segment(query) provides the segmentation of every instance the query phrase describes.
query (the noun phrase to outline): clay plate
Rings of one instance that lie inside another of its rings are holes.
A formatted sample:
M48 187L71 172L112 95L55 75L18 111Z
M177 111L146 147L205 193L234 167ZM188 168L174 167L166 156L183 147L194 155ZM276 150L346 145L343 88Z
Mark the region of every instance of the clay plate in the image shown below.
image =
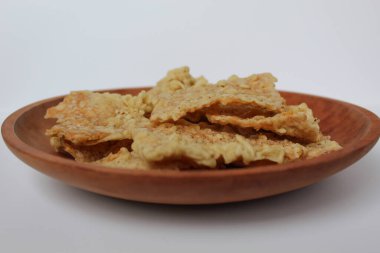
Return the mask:
M380 120L376 115L365 109L348 103L322 97L289 92L280 92L290 104L297 104L305 101L313 110L316 116L321 120L320 124L323 132L329 135L343 146L342 150L313 159L285 164L250 167L241 169L234 169L211 171L144 171L110 168L78 162L58 154L50 147L48 138L44 134L45 130L54 124L54 120L47 120L43 118L47 108L55 105L62 100L61 96L37 102L20 109L9 116L2 125L2 135L9 149L20 159L32 167L45 174L79 188L105 195L123 199L147 202L173 204L208 204L232 202L260 198L295 190L317 182L349 166L365 155L376 143L380 134ZM137 94L142 88L111 90L109 92Z

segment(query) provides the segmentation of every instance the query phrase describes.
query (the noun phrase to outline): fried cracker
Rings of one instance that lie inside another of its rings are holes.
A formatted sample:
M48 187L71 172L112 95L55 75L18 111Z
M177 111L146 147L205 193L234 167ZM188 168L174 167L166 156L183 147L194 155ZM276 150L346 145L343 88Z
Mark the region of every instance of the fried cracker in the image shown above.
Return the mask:
M264 74L252 75L246 78L240 78L233 76L227 80L219 82L217 85L207 85L186 87L173 93L163 93L159 98L152 112L150 119L155 122L159 122L176 121L185 116L186 114L195 112L218 104L224 106L231 104L235 106L238 105L253 105L265 112L280 112L286 102L275 89L274 83L276 80L269 72Z
M70 95L66 96L62 102L55 106L48 109L45 118L56 118L58 123L51 128L47 130L46 134L51 137L55 137L64 139L76 145L92 145L103 142L114 140L130 139L132 130L139 126L149 124L149 120L143 117L146 107L144 103L145 93L142 93L137 96L103 93L98 93L87 91L71 92Z
M199 87L209 85L208 81L203 76L195 78L191 75L189 67L185 66L168 71L166 76L157 82L156 86L151 89L147 92L147 103L153 108L159 101L161 96L165 97L169 96L179 90L190 87Z
M93 145L76 145L68 141L61 138L55 137L51 137L50 140L51 145L55 148L57 152L67 153L73 157L77 161L86 162L90 162L98 160L103 158L109 155L109 154L118 152L122 148L130 148L132 141L128 139L119 141L112 141L104 142Z
M252 118L242 118L233 116L214 114L206 114L207 119L212 123L224 125L228 124L245 128L253 128L256 130L264 130L271 131L279 135L284 135L294 137L298 139L307 141L308 142L317 142L321 136L318 121L314 116L310 108L304 103L293 106L286 106L283 111L271 117L260 116L256 116Z
M95 163L104 166L118 168L128 169L147 170L178 170L184 167L183 165L183 161L171 161L165 162L152 163L138 156L134 151L130 152L127 148L122 148L116 153L112 153L108 155L108 156L94 162Z
M304 153L305 149L302 145L285 140L279 141L269 140L263 135L257 135L248 139L240 135L232 133L214 130L210 128L201 128L201 126L192 124L182 125L176 125L169 123L165 123L154 127L143 129L133 136L133 140L132 149L141 157L151 162L155 162L169 159L188 158L194 161L196 164L213 168L217 166L218 160L222 159L225 164L229 164L238 160L242 160L244 164L259 160L268 160L281 163L287 160L292 160L300 158Z
M307 150L307 152L305 158L308 159L314 158L328 153L342 149L342 145L341 147L336 141L331 141L329 136L324 136L322 139L315 143L311 143L306 146Z
M94 162L96 164L97 164L109 167L115 167L120 168L131 169L146 170L151 169L154 167L148 161L144 160L139 157L133 152L127 151L129 150L125 148L121 148L117 153L113 153L101 159Z

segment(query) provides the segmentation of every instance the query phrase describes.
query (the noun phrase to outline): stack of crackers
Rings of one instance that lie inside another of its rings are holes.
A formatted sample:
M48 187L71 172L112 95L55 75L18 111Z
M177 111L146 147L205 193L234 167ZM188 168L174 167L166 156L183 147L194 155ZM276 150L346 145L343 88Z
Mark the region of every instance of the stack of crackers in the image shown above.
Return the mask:
M256 74L243 78L234 76L211 85L204 77L195 78L190 75L188 66L172 70L151 89L135 95L126 95L85 91L72 92L59 104L48 109L45 118L56 118L56 124L46 131L52 145L56 150L70 155L77 161L93 163L111 167L146 170L155 169L165 170L224 169L275 163L284 163L299 160L308 159L341 149L339 144L321 133L318 120L314 117L311 109L304 103L297 105L287 105L285 100L275 88L276 78L268 73Z

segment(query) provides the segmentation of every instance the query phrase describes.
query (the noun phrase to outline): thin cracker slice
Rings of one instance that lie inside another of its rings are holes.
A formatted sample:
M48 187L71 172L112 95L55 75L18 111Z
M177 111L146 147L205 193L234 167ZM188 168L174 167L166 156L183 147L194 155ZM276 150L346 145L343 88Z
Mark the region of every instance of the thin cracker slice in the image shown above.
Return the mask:
M142 158L150 162L168 161L172 160L185 159L192 161L199 166L214 168L221 162L228 165L237 162L241 162L246 165L258 161L266 160L278 163L282 163L296 160L313 158L320 155L341 149L341 146L336 142L331 140L326 136L316 143L309 144L305 146L285 139L271 139L265 135L258 133L254 134L249 137L244 137L238 134L232 129L220 129L212 125L207 126L206 124L196 125L180 120L176 124L166 123L137 131L133 137L134 141L131 148Z
M144 99L145 93L142 93L137 96L103 93L98 93L87 91L81 91L77 92L73 92L66 96L62 102L55 106L48 109L45 118L56 118L58 123L46 131L47 136L60 138L68 141L76 145L94 145L98 143L115 140L130 139L133 129L138 126L149 125L149 120L143 116L145 112L145 108Z
M263 74L253 75L246 78L240 78L233 76L227 80L219 82L217 85L208 85L187 87L172 93L162 93L152 112L150 119L156 122L176 121L185 116L186 114L195 112L218 104L224 106L231 104L235 106L238 105L254 105L259 108L264 112L280 112L286 102L275 89L274 83L277 79L267 72Z
M318 141L321 135L317 119L313 115L312 111L305 103L299 104L301 105L287 106L282 112L270 117L260 116L256 116L252 118L242 118L235 116L212 114L206 114L207 119L212 123L217 124L224 125L228 124L245 128L253 128L256 130L264 130L271 131L279 135L291 136L292 137L309 142L314 142Z
M199 87L209 85L208 81L203 76L195 78L191 75L189 67L185 66L168 71L165 77L158 81L155 87L147 91L147 104L151 105L151 110L157 104L160 99L161 94L162 95L166 96L174 93L179 90L190 87ZM152 110L148 111L151 112Z
M329 136L323 136L319 141L315 143L311 143L307 145L306 144L307 152L305 158L305 159L309 159L317 157L331 152L341 150L342 148L343 147L338 144L338 142L332 140L331 141Z
M61 138L55 137L51 137L50 140L51 145L55 148L57 152L66 153L72 156L76 161L87 162L92 162L104 158L110 154L118 152L122 148L130 148L132 141L128 139L117 141L112 141L104 142L93 145L76 145L68 141Z
M101 159L94 162L93 163L108 167L127 169L142 170L178 170L189 169L190 167L183 166L184 161L169 161L153 162L153 163L141 158L135 151L130 152L127 148L122 148L116 153L112 153L105 157Z
M128 169L147 170L155 168L152 164L145 160L137 156L134 152L130 152L129 150L125 148L121 148L117 153L113 153L101 159L94 162L92 163L97 164L104 166Z
M304 153L305 149L302 145L285 140L276 141L267 139L265 135L256 135L248 139L238 134L214 130L209 128L203 128L198 125L189 124L183 125L176 125L169 123L165 123L160 125L140 130L133 137L132 149L141 157L151 162L156 162L169 159L176 159L187 158L199 165L213 168L217 166L218 161L222 160L226 165L240 160L246 165L253 161L262 160L269 160L277 163L281 163L288 160L294 160L300 158Z

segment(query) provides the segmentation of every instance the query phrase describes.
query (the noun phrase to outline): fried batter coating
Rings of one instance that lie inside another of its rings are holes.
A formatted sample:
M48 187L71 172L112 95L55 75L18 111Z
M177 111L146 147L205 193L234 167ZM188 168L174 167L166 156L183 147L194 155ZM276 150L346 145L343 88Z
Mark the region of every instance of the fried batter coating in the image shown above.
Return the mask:
M280 112L286 102L275 89L274 82L278 81L269 72L264 74L252 75L246 78L240 78L236 76L232 76L227 81L222 81L215 85L206 85L186 87L173 93L162 93L159 98L151 114L150 120L156 122L176 121L188 114L219 104L223 106L234 105L254 105L265 112Z
M320 132L318 121L314 116L310 108L304 103L297 105L286 106L283 111L271 117L259 116L255 116L252 118L241 118L236 116L232 116L216 114L206 114L207 119L212 123L224 125L228 124L245 128L253 128L256 130L264 130L271 131L279 135L284 135L294 137L301 140L304 140L308 142L314 142L318 141L322 134Z

